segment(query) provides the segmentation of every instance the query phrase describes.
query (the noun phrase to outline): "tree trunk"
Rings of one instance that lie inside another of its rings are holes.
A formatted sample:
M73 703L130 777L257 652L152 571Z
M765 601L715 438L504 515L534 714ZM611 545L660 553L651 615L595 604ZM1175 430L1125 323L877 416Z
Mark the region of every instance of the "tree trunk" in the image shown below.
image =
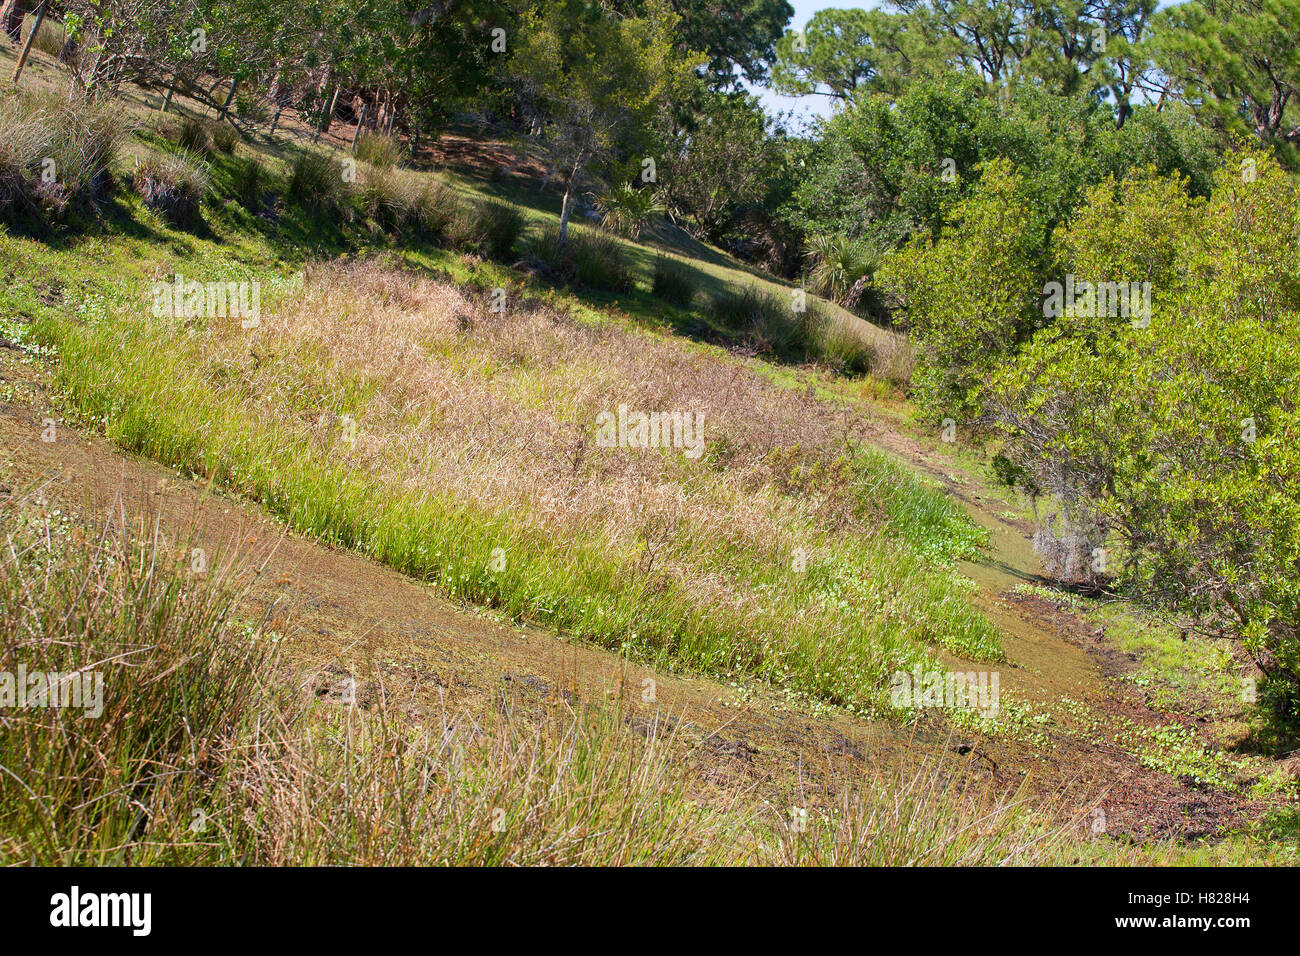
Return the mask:
M353 153L355 153L358 137L365 120L368 104L362 103L361 112L357 122L351 142L350 147Z
M567 228L569 219L571 215L573 202L572 196L579 179L579 176L583 166L584 158L580 153L578 158L573 165L565 183L565 190L562 203L560 226L560 241L561 245L567 244Z
M571 213L572 203L571 199L575 175L571 174L565 185L565 191L563 195L559 229L559 239L561 245L566 245L568 240L568 224Z
M221 111L221 120L227 120L230 106L234 98L239 81L235 78L232 82Z
M46 10L46 3L42 2L37 10L33 26L23 46L17 62L13 76L13 83L17 83L20 77L41 24ZM13 0L11 11L15 8L25 4L25 0ZM20 13L18 20L19 33L21 32L22 16Z
M3 20L3 29L11 41L16 45L22 43L22 26L29 7L30 0L9 0L4 11Z

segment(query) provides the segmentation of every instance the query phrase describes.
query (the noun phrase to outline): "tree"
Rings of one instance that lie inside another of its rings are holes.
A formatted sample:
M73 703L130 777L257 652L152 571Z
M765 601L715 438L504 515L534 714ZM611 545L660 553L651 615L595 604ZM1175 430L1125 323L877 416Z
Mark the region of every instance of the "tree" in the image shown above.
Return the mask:
M590 170L627 174L630 164L651 171L655 158L649 155L657 120L686 89L703 58L683 56L676 45L677 16L657 0L653 1L646 17L623 17L587 0L570 0L536 8L525 15L519 33L520 41L509 61L508 74L538 111L539 137L553 172L564 188L560 220L560 241L566 242L576 191Z
M1180 96L1226 129L1247 129L1262 143L1300 144L1300 10L1300 0L1192 0L1159 13L1152 42L1155 57Z
M828 9L814 14L802 31L788 31L777 44L776 61L772 71L772 85L777 91L789 95L825 95L846 104L875 91L898 96L908 80L943 70L944 56L923 33L915 17L876 10Z
M1036 333L1019 356L996 375L992 406L1007 436L1007 454L1066 510L1067 524L1085 526L1090 545L1108 548L1116 558L1090 548L1094 569L1188 617L1188 626L1214 637L1238 638L1266 673L1289 685L1293 701L1300 686L1300 457L1292 437L1300 423L1300 365L1294 354L1300 331L1300 283L1295 236L1300 228L1300 190L1266 153L1231 153L1218 171L1209 200L1193 198L1180 177L1143 176L1096 186L1074 221L1058 230L1054 243L1058 268L1094 285L1150 283L1150 309L1137 320L1098 307L1098 297Z
M773 124L753 95L699 89L693 97L684 103L668 136L663 181L674 212L686 218L697 235L718 242L743 208L761 202L779 159Z
M786 0L670 0L669 6L679 19L677 31L680 51L699 51L707 57L706 76L710 87L721 90L735 86L741 77L755 84L765 79L769 65L775 54L774 45L794 11ZM623 11L635 16L649 16L650 6L643 0L627 0Z

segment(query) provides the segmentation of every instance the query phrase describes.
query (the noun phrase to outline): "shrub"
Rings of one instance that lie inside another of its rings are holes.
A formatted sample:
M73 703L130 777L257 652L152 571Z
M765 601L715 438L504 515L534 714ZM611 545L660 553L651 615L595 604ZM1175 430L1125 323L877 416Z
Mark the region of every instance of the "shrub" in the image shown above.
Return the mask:
M228 155L233 153L241 138L239 131L235 126L227 123L217 123L212 126L211 134L213 146L217 151Z
M1052 320L1003 363L990 389L990 411L1007 435L1005 471L1023 469L1056 509L1038 543L1062 577L1115 576L1120 584L1186 616L1198 630L1216 637L1236 638L1265 674L1300 688L1300 496L1300 459L1294 437L1300 427L1300 361L1300 286L1296 266L1300 189L1269 155L1230 152L1206 201L1189 196L1184 178L1144 176L1092 189L1073 220L1052 236L1059 273L1078 277L1071 308L1042 310ZM1129 291L1148 282L1149 304L1132 316L1118 284ZM958 300L950 307L964 315L970 306ZM1255 175L1241 175L1248 162Z
M358 136L354 152L357 159L365 162L381 170L391 169L398 164L401 154L401 145L395 137L372 132L363 132Z
M601 225L621 234L637 237L654 216L663 214L666 208L660 191L648 189L635 189L626 185L619 185L601 195L596 204L601 216Z
M135 171L134 188L149 208L157 212L174 225L185 225L195 223L200 216L202 196L208 185L207 171L199 161L183 153L175 155L155 154L142 161Z
M697 293L697 287L692 270L676 260L665 256L656 259L652 283L652 292L655 296L678 306L689 306L693 301Z
M806 244L805 258L809 267L807 283L810 291L841 304L846 304L851 293L862 279L870 280L881 262L881 251L865 239L833 235L813 236Z
M935 239L920 236L885 258L877 280L918 340L923 360L916 376L916 395L921 404L936 415L967 421L982 416L993 371L1041 319L1040 297L1045 269L1046 235L1044 220L1035 212L1030 182L1001 160L988 164L977 187L953 208L950 225Z

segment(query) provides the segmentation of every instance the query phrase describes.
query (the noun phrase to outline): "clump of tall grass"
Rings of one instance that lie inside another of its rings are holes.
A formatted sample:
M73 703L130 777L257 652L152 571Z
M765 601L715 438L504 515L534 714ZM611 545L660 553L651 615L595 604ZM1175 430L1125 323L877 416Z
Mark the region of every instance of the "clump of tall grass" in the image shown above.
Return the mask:
M49 56L58 58L63 51L66 38L65 24L54 21L53 16L47 15L42 20L38 31L33 41L33 47Z
M251 213L256 214L262 210L269 187L270 177L266 168L256 157L248 157L236 170L232 186L236 201Z
M193 843L192 812L209 809L209 792L220 788L227 771L226 750L257 708L256 690L271 664L266 645L237 639L230 629L230 594L217 564L199 575L188 547L180 554L163 540L156 527L68 528L46 514L24 513L8 504L1 516L3 555L0 559L0 672L57 675L61 702L76 703L73 692L85 687L79 707L32 706L0 709L0 766L6 779L0 793L0 854L13 863L104 864L131 861L133 844L175 847L163 859Z
M687 307L694 301L698 290L697 283L691 270L679 261L665 256L656 258L652 282L652 294L675 305Z
M727 290L712 297L709 309L712 322L724 335L758 351L784 357L801 356L807 352L811 339L809 332L811 325L808 312L796 310L794 296L783 298L774 293L750 285L737 290Z
M291 168L288 186L288 198L299 207L308 211L338 212L351 205L353 198L351 185L344 179L342 166L324 154L310 149L302 149L295 158Z
M196 155L204 155L210 153L212 149L212 138L209 125L198 118L187 116L182 119L177 128L175 138L177 146L185 152Z
M100 691L80 696L78 708L27 706L0 709L0 862L36 864L192 863L223 864L677 864L719 861L725 852L724 819L706 812L685 795L686 777L670 758L671 739L630 733L620 716L553 708L541 722L513 716L504 705L488 739L481 723L446 713L434 728L390 721L381 700L376 714L306 702L262 635L237 621L235 573L225 564L197 572L188 546L176 553L155 525L50 530L47 515L0 514L0 673L98 677Z
M693 767L712 765L700 742L682 735L694 722L669 717L617 694L614 703L574 707L557 695L538 704L497 697L488 720L436 706L432 720L408 721L379 678L347 700L311 699L304 690L314 682L295 674L263 632L238 617L245 573L233 561L196 565L192 540L177 550L154 520L130 524L124 515L89 528L60 521L48 512L20 509L11 500L0 513L0 674L42 674L65 685L85 674L98 689L76 698L56 690L65 705L0 708L0 863L35 865L175 864L206 865L873 865L1032 864L1055 861L1069 829L1031 811L1023 799L978 787L965 768L943 760L879 771L867 779L833 773L820 787L784 782L776 804L738 790L705 798Z
M364 214L382 228L392 230L402 225L409 219L412 209L412 196L389 170L372 167L364 172L357 194L357 199Z
M808 301L807 305L809 314L806 322L809 338L809 350L817 360L840 372L863 375L873 371L876 363L876 348L867 338L860 319L846 314L834 314L818 301Z
M419 177L408 177L407 181L410 185L408 193L409 222L412 228L420 235L426 238L437 238L445 235L456 214L457 201L454 191L444 183L427 176Z
M395 137L375 132L363 132L358 135L354 153L357 159L367 163L377 169L384 170L391 169L397 165L401 157L401 145Z
M304 294L279 316L263 316L259 334L276 361L250 365L247 343L214 326L187 338L131 315L91 326L37 324L45 343L59 347L61 383L86 416L105 421L111 439L257 499L302 531L366 554L465 599L497 605L510 616L554 626L644 659L774 680L820 699L868 710L878 705L892 670L920 659L927 644L986 660L999 657L998 631L969 604L962 579L946 566L978 531L943 493L900 469L873 484L881 463L854 452L841 411L769 384L730 358L704 357L673 343L588 327L541 307L496 315L482 296L367 264L314 272ZM696 451L602 447L596 443L598 417L620 407L699 413L706 428ZM361 425L359 445L343 467L312 395L334 396ZM204 371L233 364L246 369L236 382ZM923 518L918 502L952 518L949 525ZM806 571L791 571L799 549L810 555ZM504 571L492 571L497 548L510 556ZM204 408L201 426L183 410Z
M226 155L232 155L241 138L239 131L234 125L223 122L217 122L212 125L211 132L212 143L215 150Z
M207 170L201 161L184 153L174 154L153 154L140 161L133 176L134 189L142 198L146 206L162 215L171 224L180 226L191 225L199 220L201 213L201 202L209 182Z
M523 215L514 205L494 200L472 199L458 203L456 211L448 226L449 236L454 245L465 251L478 252L498 261L510 260L516 242L522 233L524 225Z
M634 280L618 241L607 233L570 228L568 242L561 244L558 225L550 225L530 236L525 244L525 256L545 266L553 279L600 291L627 291L632 288Z
M82 212L93 213L104 199L112 183L111 166L134 123L115 104L78 101L70 102L49 94L21 94L6 98L0 105L0 204L36 207L58 216L70 205Z

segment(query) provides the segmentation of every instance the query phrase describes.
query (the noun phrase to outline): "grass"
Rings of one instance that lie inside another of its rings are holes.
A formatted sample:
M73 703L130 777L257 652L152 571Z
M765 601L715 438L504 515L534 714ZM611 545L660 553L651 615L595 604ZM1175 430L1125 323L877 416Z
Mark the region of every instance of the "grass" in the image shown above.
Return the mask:
M14 209L41 210L58 220L69 206L81 213L95 213L106 197L112 183L111 169L132 126L131 119L110 103L69 102L51 93L11 95L0 101L0 216Z
M154 239L118 237L94 264L32 244L19 252L30 280L63 284L63 308L45 308L33 328L38 343L59 353L58 377L70 406L118 443L250 496L303 532L367 554L461 599L500 607L514 618L542 623L660 666L769 680L795 694L865 712L880 709L889 676L939 647L983 661L1000 657L998 633L969 603L969 585L952 567L979 536L943 493L868 450L841 408L801 398L729 356L553 304L521 303L516 282L507 313L491 312L482 269L465 289L374 264L313 270L302 290L258 269L283 260L289 236L298 229L325 243L354 214L400 231L414 218L441 223L455 248L509 261L527 218L515 204L446 194L426 177L363 167L359 188L331 155L305 148L288 158L286 197L299 216L277 226L213 206L210 232L165 249ZM265 309L280 306L253 336L202 320L176 327L147 315L151 283L169 268L198 281L260 279ZM703 415L708 452L697 460L679 454L595 446L595 421L620 406ZM734 316L718 314L745 336L809 338L818 322L784 313L774 295L742 286ZM620 239L576 229L568 254L580 285L628 287ZM228 194L247 196L245 159L212 154L213 182ZM341 449L336 431L344 414L360 425L357 448ZM179 154L147 152L139 170L183 162ZM81 300L74 272L93 272L95 295ZM795 553L813 556L796 572ZM138 215L122 206L119 222Z
M887 674L941 648L975 659L998 659L998 633L969 604L971 586L952 566L981 546L982 536L946 495L864 441L840 398L870 384L782 368L661 334L668 295L646 294L656 262L681 264L685 282L704 294L752 286L757 301L791 294L709 255L688 265L655 244L610 239L633 279L614 305L582 288L523 301L511 273L469 250L506 260L544 217L513 196L488 200L477 184L393 169L373 213L382 233L353 229L303 186L342 169L314 149L316 170L250 146L255 158L212 154L213 189L235 199L250 161L268 197L300 180L294 201L261 218L235 203L204 202L212 229L188 234L144 215L139 199L120 195L93 235L58 229L37 242L0 231L0 255L18 265L0 294L0 331L29 352L54 356L68 409L115 440L259 501L295 527L432 582L445 594L555 627L660 666L770 681L794 695L876 713ZM54 664L83 665L70 648L151 648L154 680L120 689L115 706L175 735L133 734L129 721L75 728L51 712L0 718L2 766L54 768L0 797L0 859L27 862L985 863L1161 861L1163 852L1070 841L1013 798L974 792L941 763L865 781L838 780L773 806L702 799L683 743L666 733L628 739L625 712L588 709L522 716L508 700L487 736L461 714L439 715L456 733L431 738L381 706L374 712L305 704L258 628L235 620L221 583L189 578L175 555L122 528L52 534L49 514L35 527L5 512L5 628ZM200 280L261 279L273 314L251 335L215 322L158 323L147 314L149 284L170 269ZM592 415L622 402L646 409L685 408L705 413L708 452L697 462L669 453L592 447ZM891 335L870 342L872 372L909 359ZM799 334L830 343L839 313L815 308ZM828 365L850 371L859 324L846 324L847 345L823 348ZM310 267L305 285L290 274L318 253L356 255L361 263ZM424 274L367 261L371 248L396 250ZM359 211L360 190L324 184L339 209ZM178 702L167 659L187 683L213 692ZM491 312L485 292L498 285L511 291L507 313ZM808 829L790 828L786 804L808 808ZM86 758L112 751L117 774ZM791 573L795 549L807 552L807 570ZM84 778L92 803L65 785ZM16 600L43 587L37 608ZM146 136L131 151L163 148ZM217 753L197 771L189 757Z
M724 355L640 333L587 325L535 305L492 314L487 297L374 265L315 269L302 292L279 291L264 277L263 306L282 303L252 339L217 322L171 327L147 314L149 282L116 261L98 272L95 297L44 312L33 330L61 356L57 374L71 404L116 442L248 494L304 532L359 550L463 599L499 606L515 617L555 626L641 659L713 673L755 675L811 697L859 709L875 708L890 673L934 645L988 660L999 656L997 631L968 604L966 587L949 563L979 539L947 497L878 455L850 446L829 411L794 399ZM674 454L593 447L595 414L623 403L639 409L697 409L706 421L707 453L696 462ZM193 277L244 278L246 270L190 259L155 263ZM359 424L359 441L351 450L338 443L339 420L346 413ZM795 548L811 552L807 574L790 571ZM66 256L32 259L36 269L68 269ZM497 547L508 556L505 573L489 571Z
M402 149L397 139L388 135L371 132L363 132L358 135L354 154L358 160L365 162L377 169L386 170L391 169L397 165L402 155Z
M1015 797L965 785L961 770L931 761L862 781L833 774L827 784L791 791L777 808L742 790L708 795L691 768L694 746L680 737L682 722L651 711L637 716L630 701L574 708L553 699L539 708L502 697L487 722L444 710L428 721L410 722L384 688L338 698L307 693L303 680L279 660L270 634L238 617L239 597L250 575L235 563L195 564L190 547L174 548L148 519L88 527L46 509L22 509L11 501L0 512L0 665L64 675L80 671L102 679L102 712L30 705L0 711L0 767L10 780L0 791L0 861L6 864L257 865L908 865L1040 863L1062 854L1070 833Z

